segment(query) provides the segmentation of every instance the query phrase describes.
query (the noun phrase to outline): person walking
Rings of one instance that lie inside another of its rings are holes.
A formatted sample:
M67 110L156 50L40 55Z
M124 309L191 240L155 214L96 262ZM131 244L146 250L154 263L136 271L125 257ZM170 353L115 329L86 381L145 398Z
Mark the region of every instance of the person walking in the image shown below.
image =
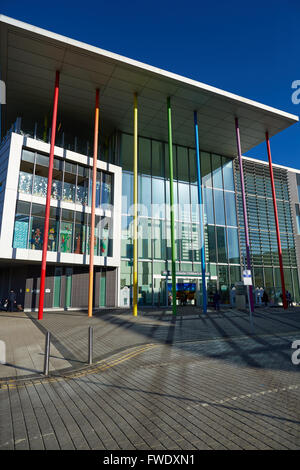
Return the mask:
M16 303L16 296L15 292L11 289L8 296L8 311L12 312L14 311L14 307Z

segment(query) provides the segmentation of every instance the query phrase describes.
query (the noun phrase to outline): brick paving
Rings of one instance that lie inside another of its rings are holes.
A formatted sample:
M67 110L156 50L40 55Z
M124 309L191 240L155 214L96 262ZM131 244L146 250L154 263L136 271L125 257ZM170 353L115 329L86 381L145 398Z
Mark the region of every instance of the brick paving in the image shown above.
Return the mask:
M172 322L164 312L146 311L137 320L122 311L112 312L87 319L85 314L48 314L40 325L34 320L27 319L43 337L44 329L51 331L58 354L67 357L70 371L66 368L60 370L61 375L50 379L34 379L3 386L0 391L0 449L105 449L109 450L152 449L300 449L300 369L291 362L291 342L300 338L300 312L296 308L285 314L281 309L269 309L254 316L255 334L251 336L248 315L240 312L231 311L212 313L205 319L191 312ZM87 328L91 324L95 328L95 354L98 359L105 358L101 364L74 372L74 368L82 367L85 360Z

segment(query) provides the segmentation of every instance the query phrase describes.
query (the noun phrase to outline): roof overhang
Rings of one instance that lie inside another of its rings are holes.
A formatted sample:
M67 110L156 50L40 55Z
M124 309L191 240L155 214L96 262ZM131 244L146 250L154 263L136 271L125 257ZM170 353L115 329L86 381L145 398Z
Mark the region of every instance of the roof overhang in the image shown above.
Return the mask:
M34 113L42 114L51 111L55 73L56 69L61 71L59 108L65 117L81 123L92 123L95 94L95 88L100 87L100 98L102 131L107 134L114 129L132 133L133 129L133 93L138 92L139 114L139 134L145 136L167 141L167 124L166 97L171 96L173 135L173 142L194 147L194 135L193 112L198 111L200 145L203 150L230 156L236 155L236 146L234 118L239 117L242 146L243 153L264 141L266 130L271 137L298 121L299 117L219 89L142 63L7 17L0 14L0 29L1 79L5 81L7 89L7 103L5 107L5 120L7 127L19 114Z

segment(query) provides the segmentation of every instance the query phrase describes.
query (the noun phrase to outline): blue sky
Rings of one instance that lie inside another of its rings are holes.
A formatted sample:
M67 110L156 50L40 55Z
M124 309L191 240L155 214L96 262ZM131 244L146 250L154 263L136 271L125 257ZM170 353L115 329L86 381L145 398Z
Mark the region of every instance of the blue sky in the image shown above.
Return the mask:
M2 0L0 8L1 13L50 30L194 79L278 108L300 116L300 105L293 104L291 100L292 90L291 85L294 80L300 80L300 43L299 39L300 21L300 0L253 0L246 5L244 1L230 0L187 0L178 2L166 0L138 1L93 1L77 2L51 0L51 2ZM271 143L273 162L300 169L300 123L272 138ZM267 159L265 143L248 152L248 155L263 159Z

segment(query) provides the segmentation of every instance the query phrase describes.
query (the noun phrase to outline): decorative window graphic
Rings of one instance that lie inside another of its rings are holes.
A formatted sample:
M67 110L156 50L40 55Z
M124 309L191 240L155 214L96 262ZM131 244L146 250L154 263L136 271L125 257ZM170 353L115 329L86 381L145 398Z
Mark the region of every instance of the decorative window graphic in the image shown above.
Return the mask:
M72 239L73 227L71 222L61 222L60 235L60 251L64 253L71 253L72 251Z

